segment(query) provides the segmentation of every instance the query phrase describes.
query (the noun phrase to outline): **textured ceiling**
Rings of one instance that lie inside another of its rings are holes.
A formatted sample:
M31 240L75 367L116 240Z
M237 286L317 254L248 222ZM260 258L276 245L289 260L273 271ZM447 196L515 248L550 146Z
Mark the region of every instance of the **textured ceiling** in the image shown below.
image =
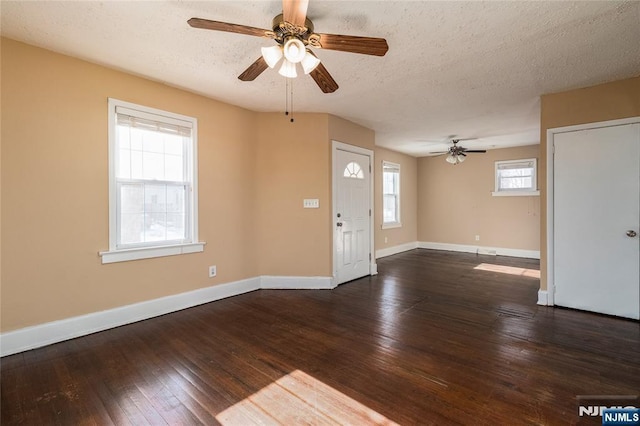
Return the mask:
M377 145L418 156L448 148L439 142L451 135L480 139L463 143L467 148L492 148L539 143L539 95L640 75L640 2L483 1L334 1L310 0L308 15L318 32L382 37L388 40L389 51L384 58L315 49L317 54L341 88L333 94L323 94L308 75L294 80L295 111L330 112L375 130ZM198 2L120 1L87 2L29 1L1 1L1 32L4 36L142 76L257 111L283 111L285 102L285 79L269 69L252 82L241 82L236 77L260 55L260 47L274 44L269 39L190 28L185 21L197 17L270 29L272 17L281 12L281 1L202 1Z

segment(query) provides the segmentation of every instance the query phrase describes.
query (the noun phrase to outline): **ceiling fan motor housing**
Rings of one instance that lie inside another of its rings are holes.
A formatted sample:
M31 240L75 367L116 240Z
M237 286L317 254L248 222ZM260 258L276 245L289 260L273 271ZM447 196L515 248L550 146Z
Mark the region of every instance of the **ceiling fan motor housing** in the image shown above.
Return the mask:
M314 26L312 22L309 18L305 18L305 23L303 27L298 26L285 21L282 13L273 18L272 24L273 38L280 44L284 44L288 38L293 37L300 39L305 45L310 44L313 46L317 44L313 43L314 37L311 36L314 34Z

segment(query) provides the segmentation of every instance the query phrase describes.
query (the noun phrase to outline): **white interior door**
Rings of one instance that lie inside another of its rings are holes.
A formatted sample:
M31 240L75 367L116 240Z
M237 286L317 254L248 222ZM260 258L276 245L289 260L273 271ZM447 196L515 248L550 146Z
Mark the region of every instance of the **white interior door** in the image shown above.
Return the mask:
M637 235L640 231L640 124L622 125L554 134L553 203L553 265L555 292L554 299L556 305L638 319L640 315L640 239Z
M371 202L370 187L371 181L370 160L369 156L337 149L335 153L334 174L335 189L334 228L336 284L340 284L370 274L370 238Z

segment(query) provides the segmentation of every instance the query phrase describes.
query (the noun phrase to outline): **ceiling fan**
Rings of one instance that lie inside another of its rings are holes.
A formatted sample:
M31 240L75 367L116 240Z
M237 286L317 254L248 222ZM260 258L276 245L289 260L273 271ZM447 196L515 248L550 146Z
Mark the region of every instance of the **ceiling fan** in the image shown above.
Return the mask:
M470 138L468 139L451 139L452 145L447 151L441 152L433 152L429 154L441 155L448 154L446 160L448 162L454 165L464 162L467 153L486 153L486 150L470 150L461 146L456 145L463 140L475 140L475 138Z
M252 81L269 67L274 68L280 60L284 57L279 73L285 77L292 78L297 77L296 64L300 63L305 74L310 74L323 93L333 93L338 89L338 85L310 48L333 50L378 56L384 56L389 49L386 40L381 38L315 33L313 23L307 16L307 11L309 0L283 0L283 13L273 18L271 30L198 18L189 18L188 23L191 27L242 34L273 39L278 45L262 48L262 55L241 74L238 78L243 81Z

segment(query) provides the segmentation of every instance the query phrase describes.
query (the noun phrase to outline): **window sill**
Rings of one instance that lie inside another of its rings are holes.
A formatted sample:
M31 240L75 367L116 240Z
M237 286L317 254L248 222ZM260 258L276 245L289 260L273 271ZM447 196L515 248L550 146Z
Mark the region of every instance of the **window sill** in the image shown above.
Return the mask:
M540 191L536 190L537 191L510 191L492 192L492 196L538 196L540 195Z
M119 262L152 258L193 253L202 252L206 243L202 242L197 243L181 244L175 245L127 249L112 251L98 252L102 259L102 264L114 263Z
M402 227L402 224L399 222L395 222L391 223L383 223L381 229L389 229L398 228Z

